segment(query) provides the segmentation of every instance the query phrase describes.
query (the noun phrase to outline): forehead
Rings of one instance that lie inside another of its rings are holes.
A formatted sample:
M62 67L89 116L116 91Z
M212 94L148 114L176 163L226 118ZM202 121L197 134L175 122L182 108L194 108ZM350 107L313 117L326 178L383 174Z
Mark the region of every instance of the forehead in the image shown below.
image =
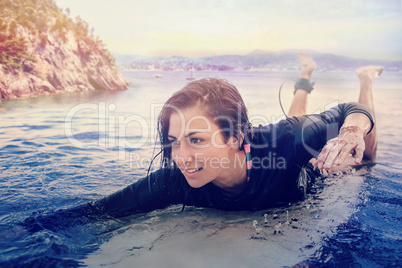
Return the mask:
M213 119L205 115L205 112L201 108L197 106L191 107L174 111L170 116L169 123L169 128L168 135L175 136L173 137L178 137L182 135L186 135L192 132L210 132L214 130L218 129L218 127L215 123Z

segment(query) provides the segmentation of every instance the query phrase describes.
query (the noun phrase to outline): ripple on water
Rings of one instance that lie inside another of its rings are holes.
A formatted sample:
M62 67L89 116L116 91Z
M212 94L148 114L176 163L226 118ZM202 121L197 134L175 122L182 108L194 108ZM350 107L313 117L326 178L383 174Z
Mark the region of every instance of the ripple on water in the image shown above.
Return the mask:
M31 146L36 147L44 147L44 145L33 142L27 141L23 141L22 144L23 145Z
M53 136L48 136L47 139L52 140L60 140L64 141L66 140L66 136L64 135L51 135ZM52 145L58 145L58 143L49 142L45 143L50 145L54 144Z
M63 120L44 120L43 123L49 123L58 125L59 124L63 124L66 122Z
M74 157L71 159L72 161L83 162L92 161L94 159L91 157Z
M48 165L52 163L52 161L47 161L41 162L37 161L34 161L30 162L22 162L21 165L26 165L30 167L44 166Z
M17 145L9 144L11 145L7 145L2 148L4 150L8 150L8 149L12 150L13 149L17 149L21 147Z
M133 152L140 151L143 149L141 148L133 148L122 146L120 147L115 147L109 148L109 150L114 152L118 151L122 151L122 150L126 152Z
M63 144L59 142L44 142L44 144L51 146L57 146Z
M25 124L20 127L26 128L25 131L30 130L40 130L49 129L53 127L54 126L48 125L27 125Z
M4 153L5 157L9 157L7 155L21 155L28 154L36 152L28 149L31 149L23 144L22 145L10 144L9 144L0 149L1 150L3 150L5 154ZM38 148L38 146L33 146L36 148Z
M98 140L100 135L100 133L98 132L81 132L83 133L78 133L73 135L73 137L77 140Z
M86 151L104 151L104 150L98 147L93 146L82 148L83 147L70 146L66 145L62 145L57 147L58 150L61 150L67 153L72 154L77 154Z
M81 168L86 168L86 166L74 164L69 164L71 165L64 165L60 167L67 167L76 168L83 169Z
M62 158L66 156L66 154L64 154L56 152L40 152L36 154L36 157L38 157L46 159L52 159L54 160L58 158Z
M45 175L50 184L53 182L57 182L64 177L68 177L73 175L74 173L63 171L64 172L54 171L52 168L50 171L45 173Z

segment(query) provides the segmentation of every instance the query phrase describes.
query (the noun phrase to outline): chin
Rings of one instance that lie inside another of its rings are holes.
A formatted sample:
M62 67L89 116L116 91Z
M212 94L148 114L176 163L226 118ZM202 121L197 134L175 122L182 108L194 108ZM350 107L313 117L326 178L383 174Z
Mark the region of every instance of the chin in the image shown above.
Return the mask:
M204 182L192 180L190 180L186 178L187 183L193 188L199 188L204 186L209 182Z

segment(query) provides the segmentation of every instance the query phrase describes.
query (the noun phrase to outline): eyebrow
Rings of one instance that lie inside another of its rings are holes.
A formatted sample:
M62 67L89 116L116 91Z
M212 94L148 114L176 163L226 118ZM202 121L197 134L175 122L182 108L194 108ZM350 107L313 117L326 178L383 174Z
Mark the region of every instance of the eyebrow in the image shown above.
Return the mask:
M192 132L190 133L186 135L185 134L185 138L191 137L190 136L201 132ZM171 135L168 135L168 138L178 139L177 138Z
M185 138L191 137L190 136L201 132L192 132L190 133L186 135L185 134Z

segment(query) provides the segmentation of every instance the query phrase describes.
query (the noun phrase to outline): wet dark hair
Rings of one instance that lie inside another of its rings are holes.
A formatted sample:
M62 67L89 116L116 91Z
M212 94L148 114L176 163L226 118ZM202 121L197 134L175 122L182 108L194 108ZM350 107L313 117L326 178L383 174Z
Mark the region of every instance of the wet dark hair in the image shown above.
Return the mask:
M168 136L170 116L173 112L197 105L205 111L204 115L209 117L217 124L220 129L224 139L226 141L231 137L235 137L239 142L239 148L242 149L240 142L242 135L247 135L250 125L248 119L247 110L243 100L236 87L226 80L218 78L203 78L189 83L183 88L172 95L165 103L158 117L158 133L161 144L162 162L161 167L167 167L172 165L171 152L171 148Z

